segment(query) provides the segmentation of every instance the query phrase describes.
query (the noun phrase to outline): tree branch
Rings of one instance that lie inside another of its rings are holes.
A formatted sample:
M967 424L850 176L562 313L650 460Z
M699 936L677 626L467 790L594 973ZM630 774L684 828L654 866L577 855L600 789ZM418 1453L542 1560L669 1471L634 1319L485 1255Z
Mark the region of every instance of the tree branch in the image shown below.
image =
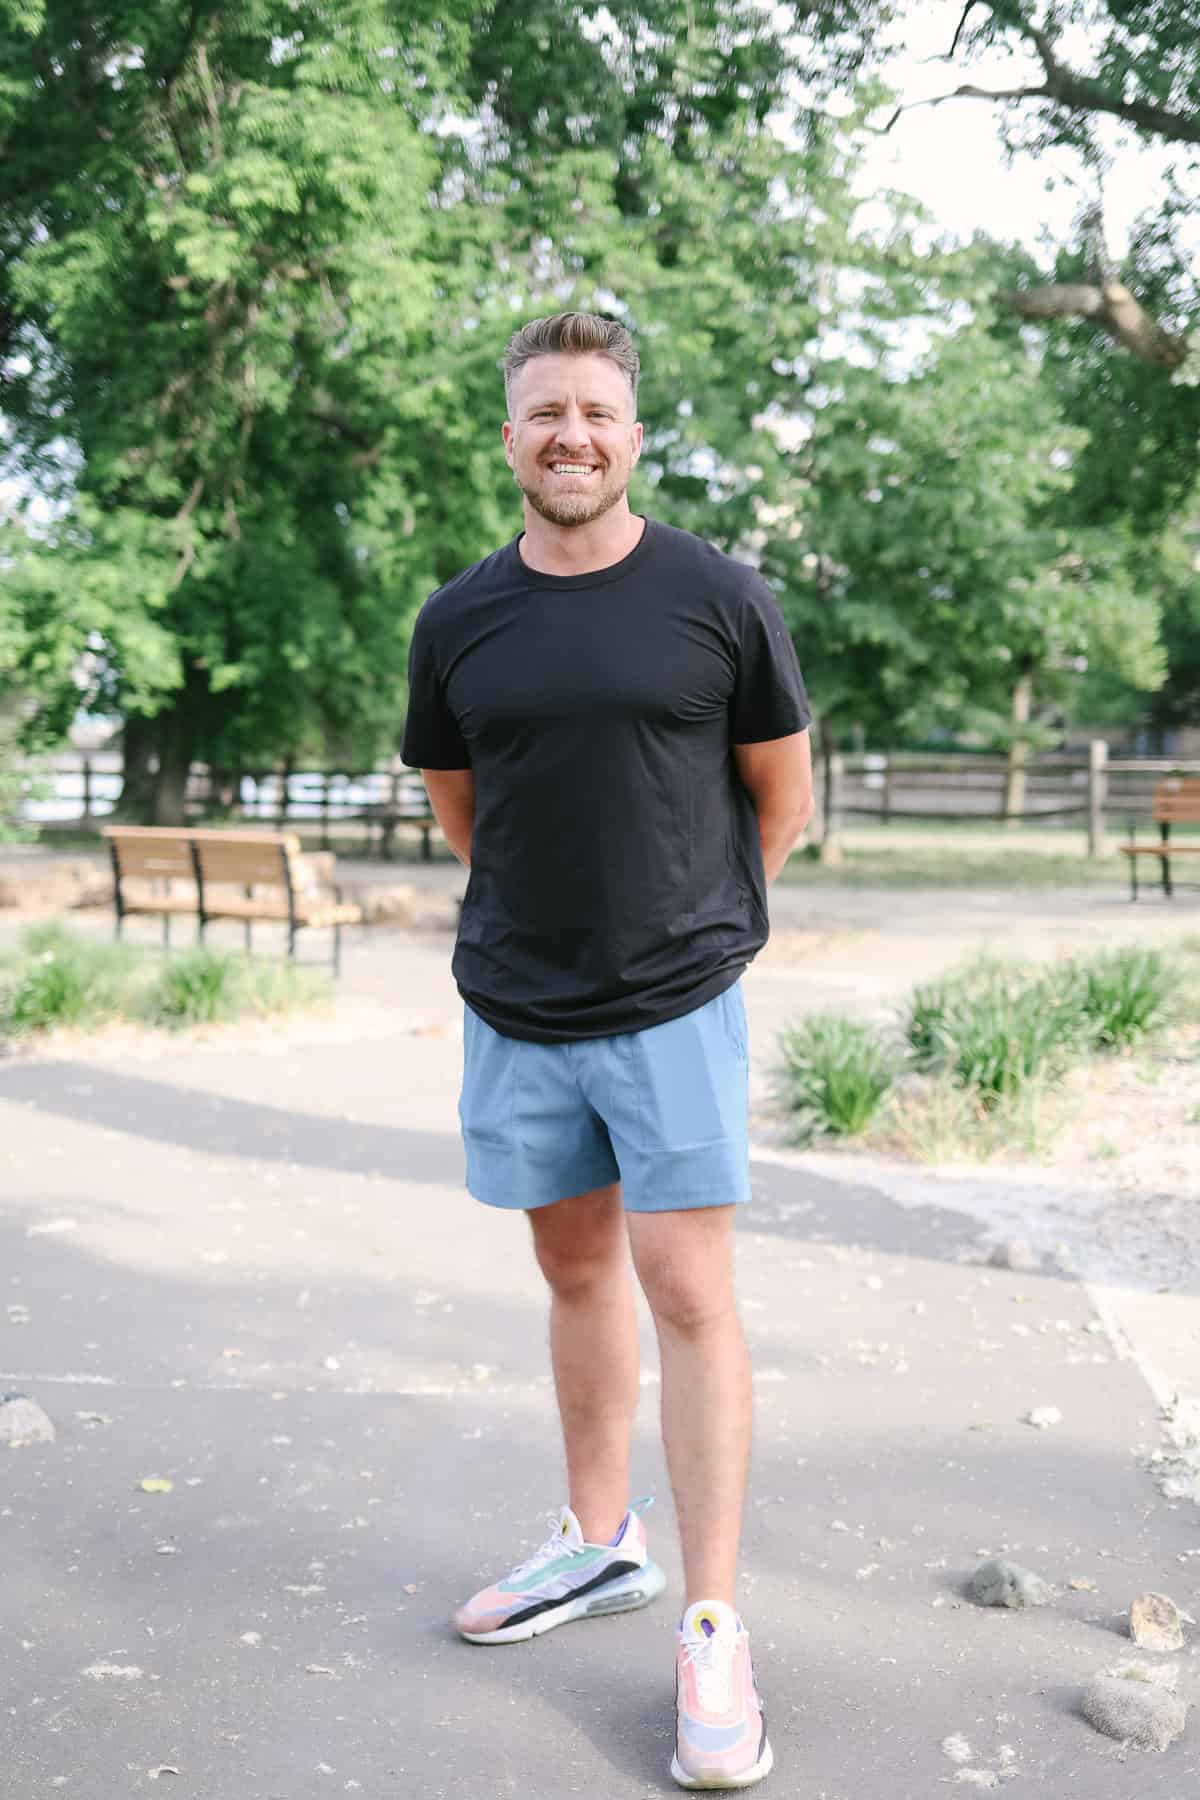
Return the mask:
M1074 317L1089 318L1142 361L1171 371L1181 366L1189 352L1188 337L1166 332L1142 307L1130 291L1120 282L1112 279L1101 284L1057 284L1009 293L1003 297L1006 303L1024 318L1041 320Z
M1108 114L1140 129L1174 141L1200 143L1200 117L1193 113L1173 111L1149 102L1126 100L1095 78L1079 74L1056 56L1054 38L1021 12L1017 11L1015 19L1001 18L998 23L1007 24L1032 45L1045 72L1044 86L992 96L998 99L1044 98L1065 109L1073 112ZM967 16L977 0L969 0L954 38L956 45ZM981 97L978 90L958 89L958 95ZM984 0L994 16L997 7Z
M960 40L970 14L980 2L980 0L966 0L963 10L955 30L953 38L946 60L953 60L958 48Z
M1024 87L1008 90L988 90L967 84L945 93L918 101L902 104L895 109L883 129L885 135L890 132L901 116L909 111L925 106L936 106L957 98L977 98L992 101L1020 100L1031 98L1053 98L1047 87L1030 88Z

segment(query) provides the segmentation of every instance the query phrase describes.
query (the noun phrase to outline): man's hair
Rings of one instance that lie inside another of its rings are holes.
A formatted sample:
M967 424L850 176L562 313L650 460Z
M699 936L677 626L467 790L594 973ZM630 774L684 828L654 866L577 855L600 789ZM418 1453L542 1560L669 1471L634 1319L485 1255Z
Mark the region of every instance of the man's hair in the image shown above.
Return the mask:
M503 363L506 400L511 415L513 385L521 369L534 358L550 354L603 355L615 363L627 380L635 410L640 360L629 332L620 324L591 313L568 312L532 320L514 334L507 348Z

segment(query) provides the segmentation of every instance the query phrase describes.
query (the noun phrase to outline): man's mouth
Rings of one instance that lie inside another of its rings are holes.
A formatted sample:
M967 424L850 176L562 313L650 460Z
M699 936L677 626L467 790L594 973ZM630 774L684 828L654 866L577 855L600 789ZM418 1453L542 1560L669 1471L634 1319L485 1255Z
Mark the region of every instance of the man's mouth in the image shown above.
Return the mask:
M558 475L586 475L596 471L598 465L575 462L558 461L548 464L551 473Z

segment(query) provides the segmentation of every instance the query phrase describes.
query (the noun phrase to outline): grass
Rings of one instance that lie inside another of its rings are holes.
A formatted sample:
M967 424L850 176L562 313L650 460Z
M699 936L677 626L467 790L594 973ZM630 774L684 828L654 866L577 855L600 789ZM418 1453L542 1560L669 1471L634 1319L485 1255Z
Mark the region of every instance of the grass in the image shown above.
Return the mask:
M1133 1048L1160 1032L1171 1020L1177 1005L1180 986L1179 973L1159 950L1124 947L1066 964L1061 975L1064 1003L1077 1007L1094 1046L1105 1051Z
M0 961L0 1035L24 1039L57 1027L95 1029L117 1020L171 1028L276 1014L319 1003L329 996L329 981L323 974L289 964L254 961L239 955L199 948L164 960L157 954L77 936L55 923L37 925L25 933L16 952Z
M1119 898L1127 896L1129 879L1125 859L1111 856L1095 860L1059 849L1033 850L1006 847L998 833L994 849L977 843L960 847L949 841L919 845L900 842L891 847L883 840L877 845L847 847L839 864L828 866L802 852L791 857L779 879L788 886L963 890L967 889L1062 888L1111 889Z
M836 1014L817 1014L780 1035L781 1063L777 1073L779 1092L789 1112L789 1135L794 1143L804 1145L824 1136L853 1136L863 1131L877 1113L894 1082L894 1058L870 1026Z
M1055 1096L1067 1072L1090 1056L1138 1049L1163 1032L1176 1015L1183 986L1179 966L1160 951L1131 946L1036 969L983 959L914 990L899 1019L905 1062L896 1058L880 1028L836 1015L822 1014L782 1034L781 1093L797 1143L807 1143L822 1135L851 1136L875 1122L908 1152L926 1160L964 1152L979 1157L1016 1144L1035 1151L1056 1122Z
M1080 990L1056 973L1030 975L1018 967L983 961L947 978L915 990L902 1025L913 1067L921 1072L947 1074L959 1086L972 1092L986 1111L993 1111L1013 1102L1034 1082L1051 1081L1061 1076L1087 1042L1089 1034L1079 1003Z
M24 936L18 953L0 965L0 1031L17 1038L55 1026L101 1025L121 1016L136 979L137 953L118 945L101 945L72 937L56 924L34 926Z

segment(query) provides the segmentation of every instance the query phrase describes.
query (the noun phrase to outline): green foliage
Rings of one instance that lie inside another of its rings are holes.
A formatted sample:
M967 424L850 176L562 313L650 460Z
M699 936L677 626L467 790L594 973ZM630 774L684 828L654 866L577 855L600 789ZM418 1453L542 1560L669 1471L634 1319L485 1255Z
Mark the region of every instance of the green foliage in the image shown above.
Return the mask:
M0 967L0 1033L19 1038L57 1026L99 1025L120 1016L136 972L137 955L119 946L78 939L56 924L36 927L26 933L19 953Z
M329 983L322 973L286 963L260 962L202 948L162 960L158 954L75 935L55 921L33 927L24 934L19 949L0 964L0 1035L24 1037L56 1027L95 1028L118 1019L174 1027L281 1013L320 1003L329 997Z
M142 1014L150 1023L174 1027L229 1021L249 1014L263 1015L290 1011L328 997L328 981L310 971L287 963L256 963L243 956L200 947L167 960L141 1001Z
M987 1112L1014 1103L1029 1086L1058 1079L1088 1044L1090 1036L1073 982L1064 981L1059 972L1031 975L1015 966L982 959L959 972L917 989L904 1013L903 1030L915 1067L922 1072L944 1072L973 1092Z
M1098 661L1149 688L1164 678L1155 604L1132 587L1119 538L1056 522L1055 508L1072 485L1071 466L1086 438L1064 422L1036 358L996 336L985 313L974 324L938 339L916 371L889 379L873 368L840 369L797 460L802 473L794 508L799 529L771 540L765 553L826 719L862 724L874 742L891 743L941 727L969 725L998 745L1010 742L1013 690L1020 676L1032 675L1045 693L1078 659Z
M1162 952L1129 945L1066 964L1060 974L1065 1004L1078 1009L1093 1045L1103 1050L1118 1050L1135 1047L1164 1029L1174 1014L1180 987L1180 973Z
M750 0L531 0L521 6L268 0L235 8L0 2L0 368L4 373L8 472L29 498L0 530L0 686L33 698L32 735L62 737L79 702L125 720L126 810L176 817L190 760L232 771L292 756L364 761L396 744L410 622L427 591L513 533L520 513L498 446L500 355L519 318L573 304L627 318L644 348L646 445L634 503L762 562L779 585L821 713L895 740L949 721L1005 742L1013 681L1032 672L1044 713L1067 704L1081 658L1135 711L1164 674L1157 616L1190 619L1180 586L1131 576L1130 533L1156 530L1194 477L1197 391L1120 357L1090 323L1052 328L1044 362L987 294L1041 274L994 246L917 255L905 203L881 230L855 223L854 134L879 97L863 86L836 124L821 109L867 69L898 8L879 0L830 0L772 9ZM1093 88L1037 115L1047 132L1080 132L1106 93L1138 98L1191 104L1175 20L1079 2L1047 19L1050 42L1084 24L1099 48ZM1137 237L1129 268L1175 324L1194 316L1193 272L1167 214ZM1030 41L1016 7L968 7L963 52ZM892 354L916 326L937 341L915 370Z
M895 1075L893 1059L873 1027L838 1014L817 1014L780 1034L779 1092L788 1113L791 1140L803 1145L823 1136L845 1136L860 1133L876 1114L891 1089Z
M1163 1029L1171 1018L1179 984L1178 973L1160 951L1127 947L1079 958L1032 973L1019 967L985 960L915 990L904 1011L902 1027L913 1068L922 1073L945 1074L973 1093L988 1112L1015 1103L1026 1089L1059 1079L1070 1065L1091 1050L1111 1051L1136 1046Z

